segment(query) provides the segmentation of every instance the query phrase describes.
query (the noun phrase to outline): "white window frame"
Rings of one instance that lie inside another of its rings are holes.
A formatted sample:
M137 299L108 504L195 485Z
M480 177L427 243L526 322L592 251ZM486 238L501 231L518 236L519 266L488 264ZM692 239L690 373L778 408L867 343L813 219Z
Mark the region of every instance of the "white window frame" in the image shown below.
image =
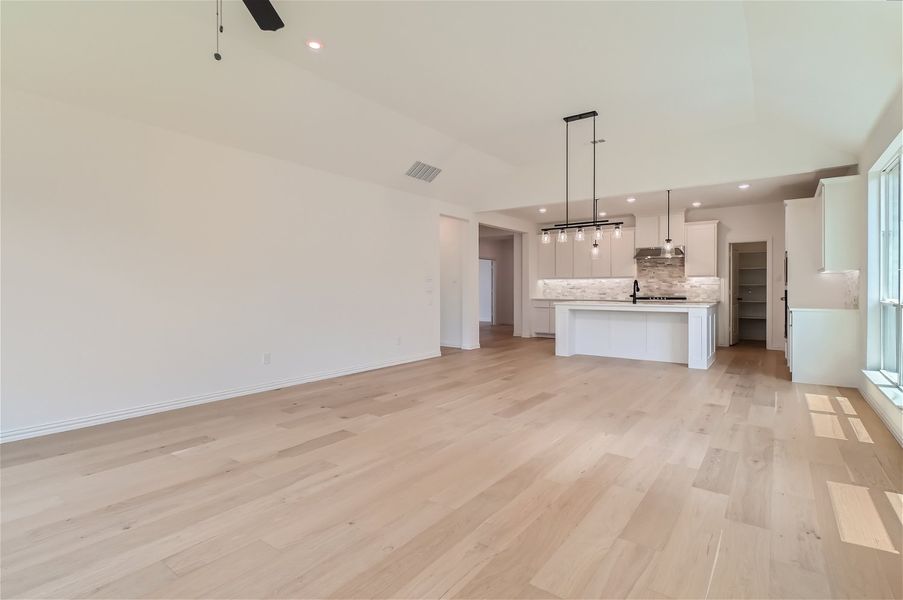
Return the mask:
M903 177L903 164L901 164L901 151L898 150L893 157L881 170L879 186L879 249L878 254L879 276L879 319L880 345L879 350L880 372L891 385L903 389L903 304L901 304L901 290L903 283L903 231L897 231L898 248L897 271L897 282L898 286L896 298L884 298L885 266L885 246L883 234L886 229L885 225L886 213L885 207L889 182L886 174L896 166L898 170L898 187ZM896 337L896 371L885 369L884 358L885 340L884 307L892 307L895 314L895 325L899 326ZM900 221L903 217L903 195L899 188L897 192L898 212L897 228L901 228Z

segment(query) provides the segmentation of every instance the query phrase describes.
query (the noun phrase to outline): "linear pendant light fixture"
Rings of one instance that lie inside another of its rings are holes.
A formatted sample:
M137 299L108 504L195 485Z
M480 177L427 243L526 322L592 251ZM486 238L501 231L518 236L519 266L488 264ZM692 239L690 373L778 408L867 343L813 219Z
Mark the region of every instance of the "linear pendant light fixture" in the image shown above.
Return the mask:
M600 247L598 242L603 239L603 226L614 226L614 239L620 239L622 221L615 222L605 219L598 219L598 199L596 195L596 145L606 140L596 138L596 119L598 115L598 111L589 111L584 113L563 117L566 124L565 149L565 222L541 229L541 243L546 244L551 243L551 233L556 232L558 243L567 243L569 239L567 231L571 229L576 229L574 236L575 242L583 242L586 238L585 227L591 227L593 231L593 242L591 250L591 257L595 259L599 258L601 253ZM581 221L570 224L569 217L569 127L572 122L588 118L593 118L592 140L593 152L592 189L593 205L593 216L591 221Z

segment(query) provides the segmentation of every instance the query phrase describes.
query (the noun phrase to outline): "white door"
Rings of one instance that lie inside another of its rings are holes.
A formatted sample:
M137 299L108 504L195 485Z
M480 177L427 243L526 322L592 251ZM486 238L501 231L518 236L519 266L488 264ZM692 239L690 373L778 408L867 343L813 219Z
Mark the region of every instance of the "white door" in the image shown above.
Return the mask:
M731 324L730 331L730 344L732 345L737 343L739 339L739 328L740 324L739 317L739 303L740 299L739 278L739 254L737 250L732 247L730 257L730 301L730 320Z
M479 286L480 322L494 323L494 261L487 259L479 259Z

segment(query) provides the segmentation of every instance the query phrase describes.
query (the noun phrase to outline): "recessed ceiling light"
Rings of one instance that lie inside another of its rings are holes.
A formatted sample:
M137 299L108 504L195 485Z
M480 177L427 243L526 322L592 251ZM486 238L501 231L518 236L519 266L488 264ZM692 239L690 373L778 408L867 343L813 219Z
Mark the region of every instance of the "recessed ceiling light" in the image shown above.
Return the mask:
M737 187L742 190L748 189L750 186L750 184L746 183L742 183L744 184L739 184Z
M605 217L607 214L607 212L603 211L601 211L598 213L600 217Z
M543 207L544 208L539 208L538 211L540 213L546 213L547 211L547 209Z
M701 202L697 201L693 202L692 201L692 206L697 208L701 206L702 204Z
M625 200L629 203L632 203L636 201L636 198L634 197L629 197Z
M321 42L316 40L310 40L307 42L307 46L312 50L318 51L318 50L322 49L323 46Z

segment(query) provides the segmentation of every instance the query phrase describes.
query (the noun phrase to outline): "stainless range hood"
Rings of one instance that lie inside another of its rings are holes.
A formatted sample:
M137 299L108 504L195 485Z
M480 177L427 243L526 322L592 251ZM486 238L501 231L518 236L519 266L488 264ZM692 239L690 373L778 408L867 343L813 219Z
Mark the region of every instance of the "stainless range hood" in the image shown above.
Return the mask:
M685 255L683 247L675 247L670 257L666 256L662 247L644 247L636 249L635 260L667 260L673 258L684 258Z

